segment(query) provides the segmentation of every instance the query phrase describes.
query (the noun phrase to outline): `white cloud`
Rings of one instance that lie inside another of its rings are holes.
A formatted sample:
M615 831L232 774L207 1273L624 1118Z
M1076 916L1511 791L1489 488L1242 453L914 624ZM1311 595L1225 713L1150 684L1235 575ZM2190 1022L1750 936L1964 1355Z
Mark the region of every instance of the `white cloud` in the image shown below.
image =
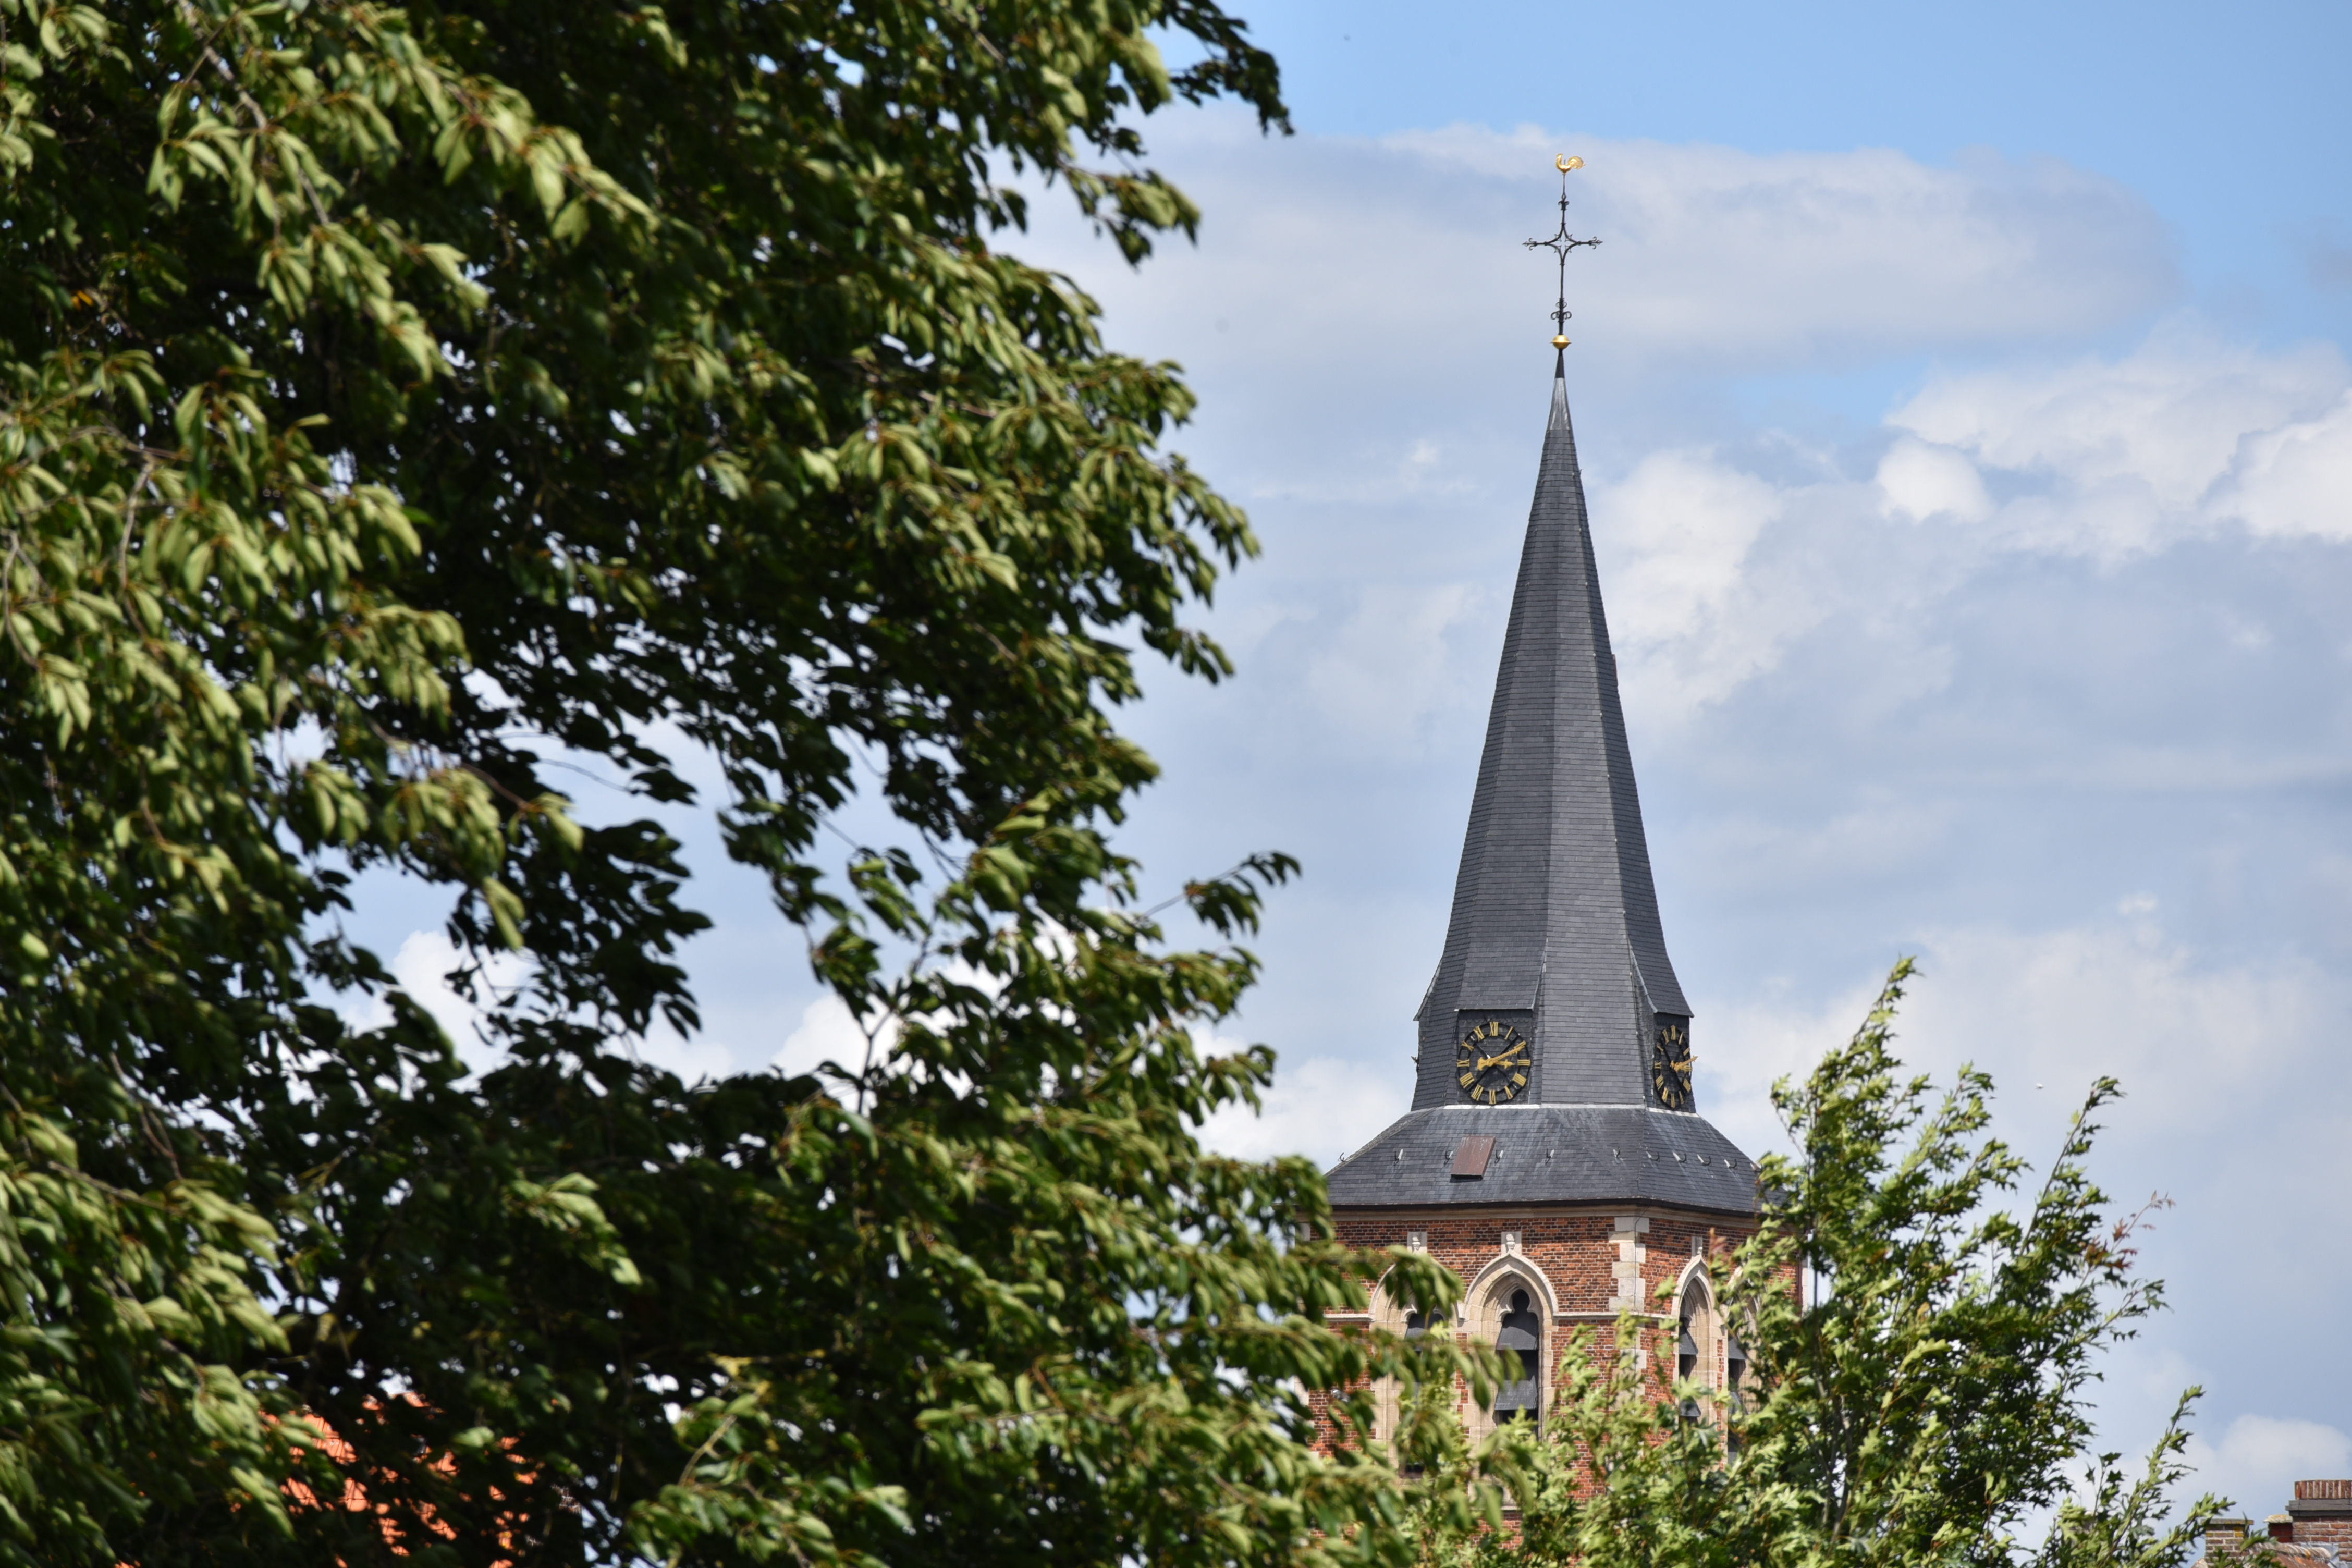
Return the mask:
M2264 1125L2270 1131L2259 1150L2219 1143L2200 1161L2200 1179L2209 1184L2231 1159L2258 1154L2288 1190L2326 1191L2335 1184L2336 1142L2321 1131L2347 1110L2345 1093L2311 1090L2288 1106L2277 1101L2280 1082L2328 1082L2340 1020L2352 1009L2352 981L2303 959L2216 964L2167 937L2152 921L2156 900L2135 894L2118 901L2127 923L2095 923L2038 931L1988 925L1931 931L1909 947L1921 967L1897 1019L1897 1054L1945 1081L1962 1062L1990 1070L2001 1096L2003 1126L2024 1129L2017 1143L2037 1158L2048 1150L2095 1078L2118 1079L2128 1099L2106 1118L2131 1166L2170 1163L2173 1140L2207 1138L2216 1127ZM1804 1071L1862 1023L1880 977L1869 973L1836 994L1790 1001L1770 995L1705 1008L1698 1036L1706 1110L1729 1134L1780 1142L1766 1104L1774 1079Z
M388 967L396 984L440 1025L470 1070L479 1072L501 1062L504 1054L484 1042L476 1026L482 1008L456 992L446 977L467 962L443 931L413 931L403 940ZM502 994L521 984L528 973L528 963L520 954L498 953L488 956L476 984ZM380 995L344 1007L345 1019L356 1029L379 1028L392 1022L392 1010Z
M1306 1154L1327 1167L1351 1148L1360 1146L1407 1110L1409 1069L1401 1052L1393 1072L1365 1072L1357 1063L1327 1055L1281 1061L1274 1085L1263 1095L1263 1110L1255 1113L1243 1106L1229 1106L1211 1117L1198 1133L1205 1147L1237 1158L1263 1160L1284 1154ZM1202 1042L1203 1052L1223 1053L1241 1049L1236 1042L1213 1038Z
M2258 535L2352 539L2352 392L2347 392L2333 407L2315 418L2294 421L2245 437L2230 479L2211 504L2214 514L2238 518Z
M1962 821L1949 803L1901 793L1872 792L1864 798L1810 821L1753 812L1721 816L1705 835L1706 855L1719 862L1742 866L1751 885L1773 888L1816 886L1833 882L1907 878L1918 875L1947 855Z
M866 1065L869 1051L886 1058L896 1039L898 1026L896 1018L884 1018L870 1036L837 995L828 993L804 1006L798 1023L772 1058L772 1067L788 1076L809 1073L830 1062L855 1074Z
M738 1058L726 1046L708 1032L684 1037L665 1024L658 1023L646 1037L627 1046L643 1062L669 1071L688 1084L723 1078L740 1070Z
M1786 643L1814 626L1835 607L1817 595L1775 592L1750 557L1764 531L1814 499L1809 488L1779 485L1728 466L1706 450L1680 449L1650 453L1621 482L1593 489L1596 541L1606 552L1610 631L1629 693L1648 719L1670 721L1725 695L1775 662Z
M1967 449L1991 467L2063 475L2087 488L2133 479L2145 486L2150 502L2171 512L2186 511L2227 470L2244 434L2277 426L2318 402L2332 401L2346 379L2340 356L2322 349L2276 356L2175 324L2156 333L2136 352L2115 361L2094 356L2056 367L1987 371L1940 378L1892 416L1889 423L1931 440Z
M1939 689L1952 674L1952 649L1936 636L1990 574L2022 556L2086 558L2107 564L2233 533L2352 541L2352 369L2330 348L2270 353L2174 325L2159 330L2133 353L2036 371L2008 370L1940 378L1888 417L1890 442L1869 478L1839 470L1834 458L1799 452L1793 473L1760 474L1712 448L1668 448L1645 455L1622 480L1592 488L1595 535L1602 549L1612 626L1631 709L1671 730L1778 666L1799 640L1834 622L1850 647L1864 647L1882 711ZM2273 640L2265 626L2230 620L2216 634L2232 647L2260 650Z
M829 1063L856 1075L871 1061L887 1062L895 1049L901 1031L900 1016L885 1012L877 1016L870 1028L855 1016L838 995L828 991L803 1007L799 1022L768 1060L769 1067L788 1076L813 1072ZM991 996L1002 991L1003 980L956 958L940 966L938 973L950 982L971 986ZM756 1060L759 1054L753 1049L734 1052L737 1060ZM1048 934L1048 944L1066 938L1055 931Z
M1759 154L1724 147L1570 138L1531 126L1500 135L1481 126L1389 137L1381 144L1458 176L1465 170L1521 193L1571 139L1589 163L1570 183L1573 230L1604 237L1601 254L1575 260L1576 291L1602 330L1638 342L1644 352L1702 359L1782 363L1918 345L1981 342L2091 330L2150 310L2176 291L2168 246L2156 216L2137 195L2115 182L2050 159L2015 164L1980 156L1954 168L1929 167L1891 150Z
M1855 453L1790 442L1661 444L1615 462L1605 447L1585 453L1626 695L1649 724L1675 727L1775 668L1816 628L1843 619L1875 639L1867 664L1885 710L1941 689L1951 668L1922 605L1958 595L2021 551L2112 562L2242 528L2263 536L2352 538L2352 374L2332 347L2278 351L2227 342L2183 317L2126 353L2051 360L2051 350L2147 316L2179 296L2168 241L2148 205L2114 182L2057 163L1970 157L1941 169L1886 150L1771 153L1460 126L1370 142L1312 136L1265 142L1237 119L1208 114L1160 130L1155 157L1207 212L1200 247L1169 247L1140 274L1127 271L1049 198L1025 250L1076 274L1107 307L1112 340L1143 353L1181 353L1220 427L1219 477L1258 506L1271 543L1309 546L1280 556L1285 598L1341 580L1360 596L1343 615L1308 614L1329 640L1307 657L1311 697L1337 729L1388 744L1433 704L1479 703L1482 695L1438 675L1434 650L1478 605L1449 545L1516 538L1526 494L1526 444L1495 428L1495 387L1525 384L1531 422L1549 262L1514 243L1547 216L1550 156L1573 142L1589 163L1570 182L1572 227L1607 242L1571 259L1575 380L1612 397L1697 375L1779 372L2029 346L2039 360L1935 375ZM1922 531L1918 539L1872 538L1888 523Z
M1963 522L1981 522L1994 510L1979 473L1968 457L1954 448L1932 445L1906 437L1896 441L1878 465L1874 481L1885 493L1889 513L1917 521L1946 515Z
M504 1062L504 1053L485 1041L478 1027L484 1008L458 994L445 978L466 961L445 933L438 930L412 931L402 942L388 967L396 984L437 1021L471 1072L488 1071ZM621 1049L676 1073L689 1082L735 1071L734 1060L725 1047L706 1036L684 1038L664 1025L644 1039L618 1043ZM494 996L512 993L528 976L529 963L521 955L501 952L488 955L478 984ZM354 1028L379 1028L392 1020L391 1009L380 995L345 1008L345 1016Z
M2296 1479L2338 1479L2352 1473L2352 1437L2336 1426L2315 1421L2248 1414L2231 1420L2216 1442L2193 1435L2186 1456L2196 1469L2192 1484L2231 1497L2241 1512L2258 1520L2284 1508Z
M1452 656L1451 636L1472 614L1507 614L1507 602L1454 583L1420 585L1372 584L1360 591L1353 610L1333 634L1317 639L1307 663L1306 684L1318 717L1340 737L1360 745L1390 750L1413 734L1420 721L1437 702L1465 695L1465 672Z
M1885 150L1772 154L1459 126L1368 142L1323 137L1262 142L1238 119L1210 114L1159 131L1155 157L1208 213L1199 248L1170 246L1139 275L1121 268L1050 197L1024 250L1075 274L1106 305L1112 340L1144 353L1181 353L1220 426L1220 478L1309 545L1276 553L1285 600L1345 581L1356 603L1280 619L1318 627L1326 641L1300 654L1316 713L1343 739L1417 744L1413 721L1438 706L1484 704L1443 655L1482 601L1462 578L1463 550L1516 535L1526 497L1525 445L1492 427L1495 387L1534 381L1549 262L1512 242L1546 213L1551 156L1573 139L1589 163L1571 182L1574 227L1608 242L1572 259L1578 383L1623 390L1704 373L1769 372L2086 337L2146 314L2177 295L2168 241L2147 205L2114 182L2055 163L1974 158L1939 169ZM1844 617L1885 634L1868 667L1883 710L1942 688L1950 653L1919 635L1921 596L1956 592L2003 549L2112 553L2217 523L2200 505L2229 470L2240 439L2314 416L2345 389L2341 364L2329 354L2268 355L2181 331L2122 361L1945 376L1907 402L1855 472L1849 455L1780 441L1768 458L1692 443L1653 449L1626 467L1588 451L1611 614L1628 693L1648 724L1674 727L1772 669L1814 629ZM2263 520L2303 514L2332 481L2333 426L2248 451L2242 511ZM1948 557L1923 573L1868 531L1891 521L1958 536L1906 547ZM1263 587L1243 578L1236 620Z
M1807 1073L1827 1051L1847 1040L1865 1016L1877 990L1878 976L1871 974L1828 996L1792 997L1774 993L1720 1004L1700 994L1693 1031L1696 1086L1700 1111L1750 1156L1787 1149L1787 1141L1770 1104L1769 1092L1776 1080Z
M2157 548L2242 520L2258 533L2352 537L2352 402L2347 399L2347 367L2332 347L2269 353L2177 324L2159 330L2134 353L2115 360L2093 357L2052 369L2004 369L1939 378L1890 416L1890 426L1945 447L1947 467L1961 452L1975 468L2001 474L2018 494L2004 506L1959 520L1990 525L1990 535L2011 547L2111 558Z
M1572 373L1618 387L1661 384L1696 371L1755 373L1860 364L1895 355L2089 339L2171 302L2179 289L2162 225L2146 203L2114 182L2063 164L1978 159L1938 169L1886 150L1771 154L1463 126L1374 141L1313 136L1262 141L1243 117L1207 113L1154 129L1154 159L1205 212L1199 247L1167 244L1140 272L1124 268L1056 193L1039 193L1021 254L1066 272L1106 308L1111 341L1143 355L1178 354L1205 395L1204 417L1234 429L1220 481L1249 499L1362 505L1482 492L1494 479L1493 389L1548 369L1552 259L1517 242L1550 224L1553 153L1572 140L1589 166L1574 177L1573 228L1606 242L1570 259Z
M2336 1024L2352 994L2342 979L2302 960L2213 964L2165 936L2144 918L2129 927L2093 925L2034 933L1977 927L1933 933L1924 942L1927 975L1908 1012L1906 1037L1922 1059L1948 1063L1973 1057L2011 1089L2038 1079L2071 1100L2099 1075L2121 1080L2131 1099L2117 1117L2128 1121L2136 1141L2192 1136L2219 1119L2266 1120L2281 1132L2338 1097L2314 1094L2298 1109L2275 1106L2275 1084L2283 1078L2325 1079ZM2313 1191L2328 1185L2333 1155L2276 1152L2287 1164L2307 1157Z
M1050 198L1024 250L1080 278L1106 305L1112 341L1146 353L1181 353L1208 400L1219 478L1258 507L1283 604L1272 625L1320 636L1271 649L1303 670L1316 715L1351 748L1424 745L1415 721L1438 709L1483 706L1483 671L1452 668L1445 649L1489 647L1462 625L1507 577L1463 575L1465 554L1517 535L1526 495L1528 442L1497 428L1496 387L1523 385L1531 439L1549 261L1513 242L1547 213L1550 155L1573 142L1589 163L1571 182L1574 226L1608 242L1572 259L1576 380L1625 405L1630 389L1713 376L2029 346L2040 360L1936 375L1861 444L1662 440L1646 451L1588 450L1594 521L1628 701L1646 725L1673 730L1774 669L1820 628L1839 625L1882 714L1944 689L1956 666L1939 616L2020 552L2112 562L2242 529L2270 536L2352 537L2352 375L2333 348L2274 351L2225 341L2182 318L2127 353L2052 361L2052 351L2147 315L2178 295L2168 242L2148 205L2114 182L2058 163L1971 157L1940 169L1885 150L1771 154L1461 126L1370 142L1313 136L1263 142L1241 120L1211 114L1161 129L1155 157L1207 211L1200 247L1169 247L1139 275L1121 268ZM1244 628L1268 581L1244 574L1230 614ZM1355 602L1298 608L1339 582Z

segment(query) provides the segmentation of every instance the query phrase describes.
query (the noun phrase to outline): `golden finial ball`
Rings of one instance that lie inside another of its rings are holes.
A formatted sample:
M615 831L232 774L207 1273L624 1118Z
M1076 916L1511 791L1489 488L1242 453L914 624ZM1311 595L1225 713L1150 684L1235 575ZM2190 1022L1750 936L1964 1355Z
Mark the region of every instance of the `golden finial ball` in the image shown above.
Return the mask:
M1570 156L1564 155L1556 158L1556 168L1563 174L1582 168L1585 161L1580 156Z
M1552 345L1557 349L1563 349L1570 344L1570 340L1563 335L1556 335L1552 340Z

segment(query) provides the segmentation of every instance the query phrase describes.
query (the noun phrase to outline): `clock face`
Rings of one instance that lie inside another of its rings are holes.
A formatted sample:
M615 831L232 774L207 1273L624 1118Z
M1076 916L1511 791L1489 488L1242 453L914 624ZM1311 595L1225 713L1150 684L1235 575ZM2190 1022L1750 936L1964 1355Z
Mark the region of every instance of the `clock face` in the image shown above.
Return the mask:
M1457 1047L1456 1073L1458 1086L1470 1101L1497 1105L1516 1099L1526 1090L1531 1073L1531 1050L1528 1041L1516 1026L1496 1019L1473 1027Z
M1671 1110L1686 1110L1694 1103L1691 1079L1693 1058L1689 1048L1686 1026L1677 1022L1661 1020L1654 1044L1652 1068L1654 1087L1660 1103Z

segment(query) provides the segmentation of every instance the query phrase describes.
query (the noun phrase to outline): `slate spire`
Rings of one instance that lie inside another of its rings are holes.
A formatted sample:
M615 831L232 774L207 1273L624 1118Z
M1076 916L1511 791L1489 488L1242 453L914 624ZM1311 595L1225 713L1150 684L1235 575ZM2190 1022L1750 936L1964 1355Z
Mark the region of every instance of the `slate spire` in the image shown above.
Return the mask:
M1547 431L1442 958L1418 1016L1421 1038L1414 1109L1463 1104L1456 1048L1474 1027L1500 1021L1528 1038L1534 1070L1517 1103L1694 1108L1686 1089L1669 1078L1662 1089L1654 1061L1663 1034L1670 1060L1685 1055L1690 1012L1665 950L1597 573L1566 391L1563 357L1556 368Z
M1689 1087L1689 1010L1665 951L1592 547L1564 381L1566 257L1600 241L1569 234L1567 180L1582 160L1561 156L1560 226L1553 237L1528 241L1554 250L1561 267L1550 414L1442 959L1422 1004L1413 1109L1326 1174L1334 1214L1419 1213L1452 1206L1524 1211L1531 1205L1580 1205L1615 1213L1618 1234L1647 1228L1644 1208L1753 1216L1758 1167L1696 1111Z

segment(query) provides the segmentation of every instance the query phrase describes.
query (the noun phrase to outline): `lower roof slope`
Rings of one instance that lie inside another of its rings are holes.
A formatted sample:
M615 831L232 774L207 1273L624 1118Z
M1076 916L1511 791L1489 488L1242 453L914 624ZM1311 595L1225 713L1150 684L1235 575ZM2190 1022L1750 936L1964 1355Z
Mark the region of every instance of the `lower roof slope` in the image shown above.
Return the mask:
M1551 1204L1656 1205L1747 1217L1757 1210L1757 1166L1719 1131L1697 1115L1643 1107L1531 1104L1523 1106L1448 1106L1411 1111L1327 1174L1330 1200L1337 1209ZM1491 1136L1496 1144L1481 1176L1455 1176L1455 1156L1464 1138Z

